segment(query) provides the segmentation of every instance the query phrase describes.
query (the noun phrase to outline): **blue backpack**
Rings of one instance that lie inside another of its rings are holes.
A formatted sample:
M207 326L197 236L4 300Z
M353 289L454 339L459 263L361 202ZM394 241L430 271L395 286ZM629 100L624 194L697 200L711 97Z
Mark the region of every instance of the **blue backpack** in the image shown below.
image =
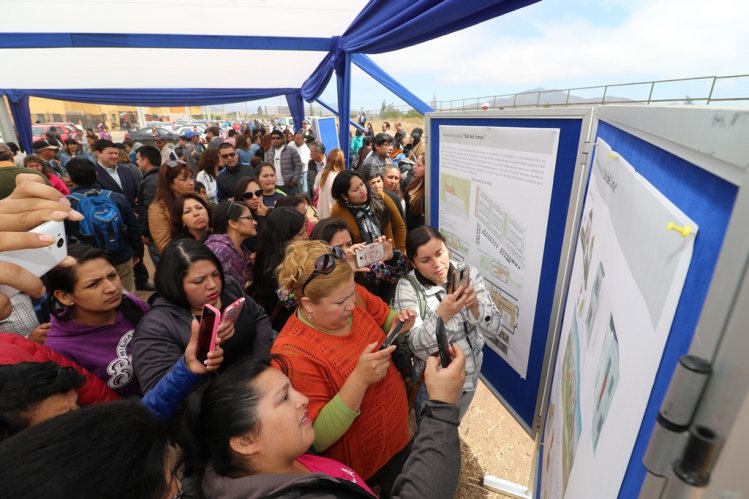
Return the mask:
M79 222L79 232L90 243L103 250L108 254L113 254L122 250L127 246L124 234L124 225L122 217L116 203L111 197L112 191L95 189L84 193L77 192L69 194L69 198L75 199L77 203L76 210L84 216L83 220Z

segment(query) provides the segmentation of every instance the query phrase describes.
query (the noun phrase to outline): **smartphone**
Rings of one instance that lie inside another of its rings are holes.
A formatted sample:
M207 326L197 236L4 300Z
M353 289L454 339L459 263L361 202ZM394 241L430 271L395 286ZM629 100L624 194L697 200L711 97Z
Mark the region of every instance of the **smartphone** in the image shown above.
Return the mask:
M436 335L438 350L439 355L442 367L444 368L448 367L452 359L448 343L443 320L439 317L437 323Z
M469 280L470 274L468 267L464 264L459 264L454 270L452 274L448 290L448 293L451 294L461 286L469 284Z
M225 308L222 319L222 323L227 322L235 322L243 308L245 301L245 297L241 297L235 301Z
M393 344L399 335L405 323L399 321L396 325L394 329L388 334L385 340L381 346L380 345L380 350L382 350Z
M384 243L380 242L375 242L369 244L362 248L355 251L356 261L357 268L367 267L376 262L382 261L384 259L385 255Z
M47 221L29 231L34 233L51 235L55 238L55 242L44 248L26 249L0 252L0 260L15 264L27 270L36 276L41 277L58 264L67 256L67 250L65 229L63 221ZM0 285L0 291L10 297L16 295L19 291L9 286Z
M207 358L207 354L215 349L217 333L221 318L221 314L219 310L208 304L203 306L199 330L198 346L196 356L200 362L204 362Z

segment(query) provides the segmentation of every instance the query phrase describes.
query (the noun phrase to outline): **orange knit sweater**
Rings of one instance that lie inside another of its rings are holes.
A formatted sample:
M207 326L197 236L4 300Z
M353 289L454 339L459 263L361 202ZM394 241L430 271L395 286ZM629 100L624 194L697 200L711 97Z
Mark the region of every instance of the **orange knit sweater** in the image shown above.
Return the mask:
M309 416L314 419L325 405L336 395L356 366L360 356L366 346L375 341L382 342L385 336L381 324L385 323L389 310L386 304L357 284L357 292L365 299L367 311L357 304L353 313L351 333L344 337L333 336L319 331L305 324L295 314L289 319L276 339L272 348L272 354L280 354L288 360L290 370L289 375L294 388L309 397ZM384 379L367 389L360 408L360 414L345 434L325 452L326 456L348 465L367 480L394 455L405 447L409 440L407 400L403 380L392 362Z

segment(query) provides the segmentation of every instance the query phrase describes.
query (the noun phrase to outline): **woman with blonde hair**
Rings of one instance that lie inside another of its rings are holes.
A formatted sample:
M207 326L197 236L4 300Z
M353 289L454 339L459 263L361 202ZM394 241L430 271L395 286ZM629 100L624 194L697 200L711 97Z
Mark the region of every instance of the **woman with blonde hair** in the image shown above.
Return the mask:
M332 186L337 174L345 169L345 158L342 150L337 148L330 151L328 155L326 165L316 177L313 190L319 192L317 207L318 218L321 220L330 216L333 204L335 200L332 195Z
M379 349L396 322L403 322L403 333L411 327L416 315L413 310L391 311L385 303L354 282L354 273L343 250L318 241L297 241L287 247L284 260L278 268L278 284L293 294L298 307L288 320L275 341L271 352L284 358L292 384L309 399L308 413L316 433L314 449L328 457L345 463L365 479L370 486L380 485L386 497L410 453L408 422L408 404L403 380L389 358L396 346Z

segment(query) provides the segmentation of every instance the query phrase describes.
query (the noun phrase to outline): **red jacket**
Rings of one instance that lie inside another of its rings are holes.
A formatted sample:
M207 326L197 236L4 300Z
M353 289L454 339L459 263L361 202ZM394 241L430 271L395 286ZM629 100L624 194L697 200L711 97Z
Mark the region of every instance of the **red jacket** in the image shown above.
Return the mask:
M0 333L0 365L14 364L22 362L44 362L51 361L63 367L73 367L86 378L85 384L77 390L79 399L78 404L82 406L120 399L120 397L105 384L102 380L83 368L47 347L31 341L22 336L11 333Z

